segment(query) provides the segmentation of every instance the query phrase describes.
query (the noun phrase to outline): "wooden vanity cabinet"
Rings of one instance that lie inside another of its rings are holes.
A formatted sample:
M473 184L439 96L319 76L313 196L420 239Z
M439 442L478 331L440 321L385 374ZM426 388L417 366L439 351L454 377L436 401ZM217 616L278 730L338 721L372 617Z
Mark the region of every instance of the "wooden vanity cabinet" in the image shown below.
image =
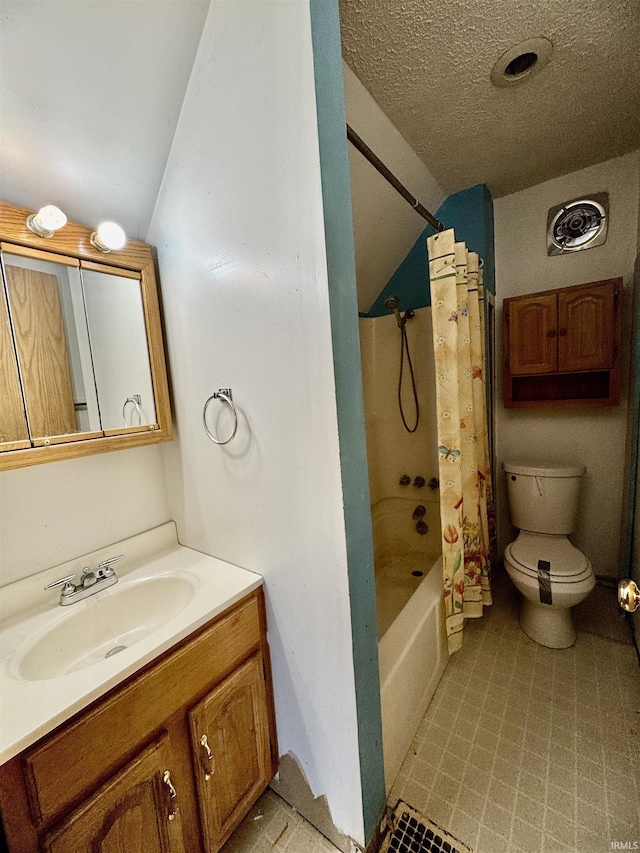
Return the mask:
M185 853L180 812L173 802L176 798L167 767L172 763L166 735L137 756L56 828L44 837L43 848L48 853L79 853L84 850L93 853L116 853L134 851L154 853Z
M189 711L191 743L196 771L198 801L206 850L217 850L264 789L272 777L265 683L260 656L254 655ZM255 737L247 737L247 732L253 732Z
M9 853L78 853L85 850L94 853L216 853L276 773L277 761L275 722L262 588L257 589L208 624L50 734L0 768L0 803Z
M504 400L506 408L567 403L618 405L620 395L620 360L621 310L622 278L602 281L504 299Z

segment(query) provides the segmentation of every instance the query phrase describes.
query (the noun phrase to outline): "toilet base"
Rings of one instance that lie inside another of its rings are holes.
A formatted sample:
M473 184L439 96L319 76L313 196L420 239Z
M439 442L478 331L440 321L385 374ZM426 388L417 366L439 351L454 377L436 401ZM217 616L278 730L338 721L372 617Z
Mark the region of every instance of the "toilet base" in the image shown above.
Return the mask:
M571 647L576 641L576 632L574 627L570 608L559 608L532 602L526 598L523 598L520 613L520 626L525 634L537 643L547 648L562 649Z

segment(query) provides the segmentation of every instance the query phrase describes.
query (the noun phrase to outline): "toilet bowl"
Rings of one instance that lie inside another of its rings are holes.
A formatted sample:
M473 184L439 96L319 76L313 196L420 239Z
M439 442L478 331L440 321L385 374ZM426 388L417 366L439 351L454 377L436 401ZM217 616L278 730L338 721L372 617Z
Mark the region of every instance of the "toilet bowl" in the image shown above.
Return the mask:
M583 600L595 586L595 577L592 565L586 556L571 544L567 537L576 525L580 479L585 471L583 466L559 467L502 463L507 479L510 513L513 524L521 529L517 539L505 548L504 560L507 573L523 597L520 615L520 625L525 634L539 644L551 648L568 648L575 642L576 636L570 609Z

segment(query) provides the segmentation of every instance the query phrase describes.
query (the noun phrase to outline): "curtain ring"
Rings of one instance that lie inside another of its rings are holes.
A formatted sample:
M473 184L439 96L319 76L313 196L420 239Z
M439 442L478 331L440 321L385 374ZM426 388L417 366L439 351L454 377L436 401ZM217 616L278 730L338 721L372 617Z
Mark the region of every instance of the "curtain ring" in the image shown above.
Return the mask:
M207 399L203 408L203 423L205 431L211 441L218 445L226 445L235 437L238 424L238 418L236 410L232 400L232 388L221 388ZM228 405L234 417L234 425L230 436L225 440L220 440L211 433L207 425L206 418L208 406L215 399L219 399Z
M133 424L127 424L126 414L125 410L128 403L133 404L138 415L138 426L142 426L142 415L140 407L140 398L138 395L134 395L134 396L126 398L122 409L123 423L126 428L133 426Z

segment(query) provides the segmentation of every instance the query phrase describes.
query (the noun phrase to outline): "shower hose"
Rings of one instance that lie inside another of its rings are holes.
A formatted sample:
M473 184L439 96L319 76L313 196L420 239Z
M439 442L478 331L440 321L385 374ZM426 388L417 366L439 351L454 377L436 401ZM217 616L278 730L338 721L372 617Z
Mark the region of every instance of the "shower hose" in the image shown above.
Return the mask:
M420 413L413 366L411 359L406 329L406 324L407 316L405 316L399 324L401 335L401 341L400 364L398 388L398 403L403 424L406 430L410 433L415 432L418 428ZM409 426L405 417L402 398L402 385L404 364L405 350L411 378L411 382L415 407L415 423L413 427Z

